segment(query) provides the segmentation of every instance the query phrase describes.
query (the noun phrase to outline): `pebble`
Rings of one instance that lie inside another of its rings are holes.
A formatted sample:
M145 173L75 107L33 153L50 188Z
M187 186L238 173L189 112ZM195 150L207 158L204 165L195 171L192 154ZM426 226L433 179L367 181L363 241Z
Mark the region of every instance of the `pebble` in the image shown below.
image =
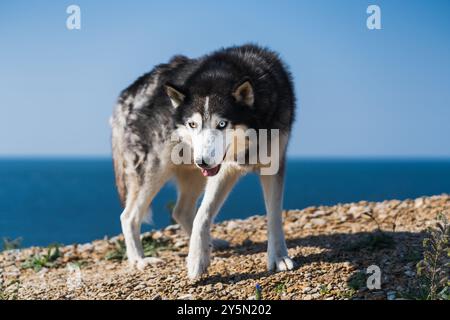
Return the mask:
M312 229L313 225L313 224L309 222L303 225L303 229Z
M313 225L318 226L324 226L326 224L326 220L321 218L313 218L315 219L311 219L310 221Z
M239 228L239 223L237 221L233 220L228 222L226 228L228 231L232 231L238 228Z
M312 218L317 218L323 216L327 214L326 212L322 210L317 210L319 211L316 211L312 214L309 216Z
M170 225L165 228L166 231L174 231L179 230L181 229L180 225L176 224L172 224L174 225Z
M77 251L80 252L89 252L93 250L94 249L94 245L91 243L87 243L83 244L77 246Z
M320 289L321 288L314 288L310 290L309 293L313 294L318 292Z
M159 239L163 237L163 233L160 231L155 231L154 233L153 231L152 238L156 240L157 239Z
M133 290L140 290L145 289L146 286L143 284L139 284L133 288L135 289Z
M181 248L186 246L187 245L185 241L179 240L181 241L176 241L173 246L175 248Z
M109 243L113 244L122 239L123 237L122 235L119 235L112 237L109 239Z
M416 200L415 198L414 205L415 209L417 209L421 207L421 205L422 207L424 203L424 199L422 198L417 198Z
M411 271L412 270L408 270L403 273L409 277L414 277L415 276L415 272Z
M395 300L396 298L396 292L394 291L391 291L387 292L387 299L390 300Z
M222 283L218 282L220 283L215 284L214 287L215 289L219 290L223 290L224 287Z

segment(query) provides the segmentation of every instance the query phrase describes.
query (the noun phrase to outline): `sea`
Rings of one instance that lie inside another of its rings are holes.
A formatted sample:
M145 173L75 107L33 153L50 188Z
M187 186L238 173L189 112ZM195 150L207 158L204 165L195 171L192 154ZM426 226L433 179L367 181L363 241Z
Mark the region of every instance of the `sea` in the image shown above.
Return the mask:
M119 219L122 209L119 202L115 186L112 162L109 158L2 158L0 162L0 238L16 239L21 238L22 246L81 243L116 235L121 232ZM362 200L379 201L390 199L404 199L446 193L450 193L450 159L346 159L290 158L287 164L284 203L284 209L300 209L310 206L355 202ZM245 217L265 213L261 189L256 175L248 175L240 180L229 196L217 217L216 221ZM153 224L143 226L143 231L161 228L171 224L170 210L176 199L176 189L174 184L169 182L159 193L152 203Z

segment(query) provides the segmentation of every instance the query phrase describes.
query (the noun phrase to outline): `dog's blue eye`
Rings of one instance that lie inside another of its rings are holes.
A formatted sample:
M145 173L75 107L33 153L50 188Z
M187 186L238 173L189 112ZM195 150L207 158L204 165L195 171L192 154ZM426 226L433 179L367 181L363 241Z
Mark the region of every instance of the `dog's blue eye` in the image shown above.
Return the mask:
M221 120L218 124L218 128L222 129L226 127L227 126L227 122L222 120L222 122Z

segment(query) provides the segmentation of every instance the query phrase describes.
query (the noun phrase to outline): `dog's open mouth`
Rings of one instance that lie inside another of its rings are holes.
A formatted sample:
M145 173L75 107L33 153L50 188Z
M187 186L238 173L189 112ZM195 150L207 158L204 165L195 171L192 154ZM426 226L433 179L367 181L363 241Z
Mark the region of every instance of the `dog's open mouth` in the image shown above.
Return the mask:
M202 168L201 169L202 175L206 177L210 177L215 176L219 171L221 166L220 164L215 167L206 169Z

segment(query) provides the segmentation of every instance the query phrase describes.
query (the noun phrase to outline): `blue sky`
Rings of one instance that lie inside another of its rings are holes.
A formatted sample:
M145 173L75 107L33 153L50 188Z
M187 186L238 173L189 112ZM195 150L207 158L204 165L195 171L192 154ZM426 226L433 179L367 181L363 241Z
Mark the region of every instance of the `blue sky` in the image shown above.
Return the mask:
M2 1L0 7L0 155L110 155L110 134L108 120L119 92L141 74L178 53L194 57L221 47L250 41L269 46L280 53L290 67L294 76L298 102L297 118L289 150L290 156L351 156L450 157L450 1L374 1L353 0L337 1L123 1L75 1ZM81 7L82 30L66 30L66 7L74 3ZM382 15L382 30L367 30L366 25L368 4L379 4Z

